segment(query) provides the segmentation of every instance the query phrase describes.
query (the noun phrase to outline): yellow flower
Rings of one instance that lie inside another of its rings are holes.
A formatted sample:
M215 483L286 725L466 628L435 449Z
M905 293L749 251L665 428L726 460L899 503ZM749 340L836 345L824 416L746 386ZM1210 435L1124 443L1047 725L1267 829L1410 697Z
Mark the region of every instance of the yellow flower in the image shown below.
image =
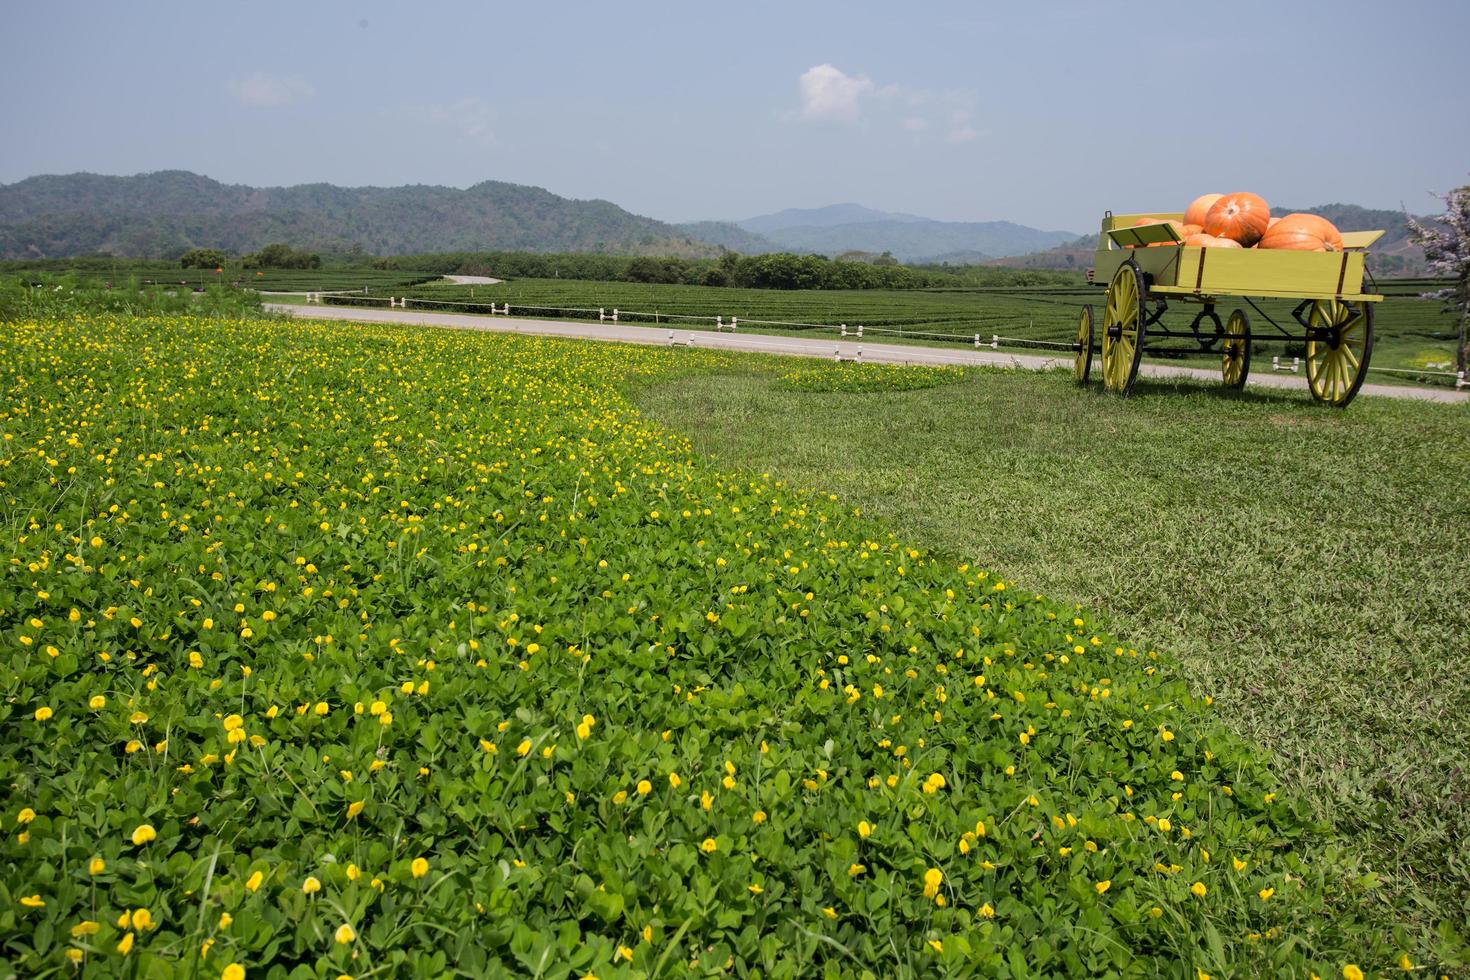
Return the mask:
M857 828L859 834L862 839L866 839L871 835L873 828L871 824L864 820L865 821L859 821Z
M85 953L82 949L76 948L68 948L65 955L70 962L74 964L78 964L84 959Z
M613 805L621 805L627 800L627 792L620 790L613 795L612 799Z
M227 928L233 923L233 917L230 913L226 912L220 915L218 922L218 928L222 930Z
M413 860L411 867L411 873L414 878L422 878L428 873L429 867L428 861L424 857L420 857Z
M347 924L343 924L337 928L334 935L335 941L339 944L347 945L353 942L357 936L351 925Z
M1206 896L1208 890L1204 883L1197 880L1195 883L1191 885L1190 890L1195 896L1202 898Z
M93 710L99 710L106 706L106 698L101 695L93 695L89 701L89 707Z
M864 865L857 863L851 863L848 869L848 873L850 877L855 877L862 874L866 869Z
M361 870L353 863L349 863L345 869L345 873L349 881L357 881L361 876Z
M150 717L145 712L139 711L135 711L130 716L129 720L131 724L140 725L146 723Z
M1260 890L1258 893L1260 900L1265 901L1269 900L1274 894L1276 890L1272 887L1268 887Z
M302 892L309 895L321 891L321 883L315 876L308 876L304 881L302 885Z
M994 908L988 902L983 904L979 910L981 916L988 919L994 918L995 914Z
M934 868L929 868L924 875L924 885L923 892L924 896L932 898L937 894L944 877L942 872Z
M1103 880L1098 882L1093 886L1099 895L1103 894L1109 890L1111 886L1111 880Z
M1415 965L1412 961L1407 953L1401 955L1397 964L1402 971L1409 972L1415 969Z
M700 845L701 850L707 854L714 853L718 848L718 842L713 838L706 838Z
M1247 862L1237 857L1232 859L1233 867L1237 872L1242 871L1246 868Z
M248 878L245 884L246 889L253 893L259 889L264 880L263 871L257 870Z
M70 935L74 938L80 938L84 936L89 936L97 934L100 929L100 924L92 920L84 920L70 928Z
M32 808L26 807L21 810L17 817L17 825L23 825L31 822L36 818L36 813Z
M532 743L530 739L523 739L516 749L518 756L524 757L531 751Z
M53 710L48 706L43 706L35 710L34 716L36 721L43 722L50 719L53 715Z
M132 924L133 928L141 932L153 928L155 924L152 919L151 912L146 908L138 908L132 914Z
M1360 968L1354 964L1345 964L1342 969L1342 973L1344 980L1364 980L1364 974Z
M645 795L651 792L652 786L648 780L640 780L635 789L640 796Z
M221 980L245 980L246 973L242 965L235 963L231 963L224 968L221 975Z
M928 946L938 953L942 953L944 949L942 942L940 940L932 939L928 941Z
M762 810L758 810L753 813L752 818L753 822L757 824L761 824L765 822L767 818L766 812Z
M667 776L671 787L676 789L681 786L682 781L677 773L671 773Z
M347 819L350 820L354 819L361 813L365 806L365 801L354 801L348 804L347 813Z
M748 886L748 890L753 894L757 895L762 894L764 890L762 886L756 882Z
M711 810L714 800L714 798L706 791L701 792L701 808L706 811Z
M151 825L143 824L133 830L131 837L132 843L139 846L156 839L157 835L155 830Z
M834 907L829 906L822 909L823 913L829 918L835 919L837 917L837 913Z
M20 898L19 900L22 905L29 908L40 908L45 906L45 901L37 894Z
M117 952L125 956L129 954L133 947L135 939L134 932L128 932L116 946Z

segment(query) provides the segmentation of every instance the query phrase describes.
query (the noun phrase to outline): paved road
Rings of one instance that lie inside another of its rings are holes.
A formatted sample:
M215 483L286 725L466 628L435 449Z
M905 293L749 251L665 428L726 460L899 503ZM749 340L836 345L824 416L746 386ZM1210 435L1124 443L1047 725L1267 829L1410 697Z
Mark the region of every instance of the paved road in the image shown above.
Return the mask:
M441 278L454 284L465 285L488 285L501 283L501 279L485 276L463 275L446 275Z
M368 322L380 322L670 346L680 346L897 364L995 366L1037 369L1071 366L1072 356L1000 353L996 351L941 348L749 333L733 333L605 323L574 322L506 317L348 307L266 304L266 310L311 318ZM1470 393L1448 390L1365 383L1359 394L1451 403L1470 403ZM1159 364L1142 364L1140 374L1160 378L1195 378L1219 383L1219 371ZM1251 373L1249 386L1305 391L1307 383L1302 375Z

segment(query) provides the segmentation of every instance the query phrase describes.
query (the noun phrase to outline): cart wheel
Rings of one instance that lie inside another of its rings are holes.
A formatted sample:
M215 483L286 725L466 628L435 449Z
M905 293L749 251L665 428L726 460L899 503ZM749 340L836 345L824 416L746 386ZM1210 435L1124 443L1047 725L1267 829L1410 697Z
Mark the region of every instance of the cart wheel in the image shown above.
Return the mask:
M1240 389L1244 387L1249 373L1252 345L1249 319L1242 309L1237 308L1231 312L1225 328L1225 339L1222 350L1222 372L1224 383L1231 388Z
M1315 300L1307 317L1309 334L1306 346L1306 369L1310 390L1316 400L1337 407L1344 407L1353 400L1365 378L1373 346L1373 307L1369 302L1355 306L1338 300Z
M1145 287L1143 277L1136 263L1130 259L1118 268L1107 289L1102 342L1102 360L1105 387L1110 391L1127 396L1133 388L1142 354L1145 332Z
M1074 359L1074 381L1083 386L1089 381L1093 355L1094 315L1092 305L1083 305L1080 313L1076 341L1078 349Z

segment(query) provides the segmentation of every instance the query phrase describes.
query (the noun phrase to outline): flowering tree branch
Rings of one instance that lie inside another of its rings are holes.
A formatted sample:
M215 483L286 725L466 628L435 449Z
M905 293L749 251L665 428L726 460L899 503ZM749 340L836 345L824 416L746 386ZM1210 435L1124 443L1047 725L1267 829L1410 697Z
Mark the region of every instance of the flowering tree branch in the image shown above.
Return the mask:
M1426 298L1446 300L1448 310L1456 312L1458 320L1457 371L1470 371L1470 186L1464 186L1451 191L1442 198L1447 208L1439 227L1427 227L1412 217L1407 217L1411 240L1423 248L1431 274L1449 281L1445 288L1425 294Z

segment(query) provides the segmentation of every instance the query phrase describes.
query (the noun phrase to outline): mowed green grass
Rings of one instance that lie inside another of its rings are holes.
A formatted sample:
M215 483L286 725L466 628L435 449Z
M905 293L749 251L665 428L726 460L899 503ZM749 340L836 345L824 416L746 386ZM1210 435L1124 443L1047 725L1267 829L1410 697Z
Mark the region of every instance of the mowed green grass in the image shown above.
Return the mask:
M1214 695L1231 727L1278 755L1278 770L1382 877L1374 898L1386 919L1408 915L1413 927L1451 951L1465 946L1441 930L1470 920L1470 613L1470 410L1362 397L1346 412L1317 407L1302 393L1229 395L1212 386L1143 380L1128 401L1077 388L1061 373L971 372L957 385L909 392L821 393L788 390L776 380L780 369L750 361L751 369L651 388L638 397L644 412L683 432L725 466L742 466L840 494L843 501L942 552L963 556L1055 597L1086 603L1120 634L1178 658L1197 691Z

